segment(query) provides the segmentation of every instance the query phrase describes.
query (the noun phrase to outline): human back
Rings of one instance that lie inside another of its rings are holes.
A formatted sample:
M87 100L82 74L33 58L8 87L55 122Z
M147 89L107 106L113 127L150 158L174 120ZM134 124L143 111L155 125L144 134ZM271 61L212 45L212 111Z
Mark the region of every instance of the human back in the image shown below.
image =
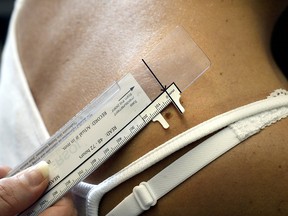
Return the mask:
M51 135L55 132L92 99L101 93L99 90L109 85L108 81L120 70L129 69L146 54L177 25L182 25L211 60L211 68L182 94L181 100L187 112L182 116L170 105L163 113L170 125L169 129L165 130L158 124L151 124L118 152L86 181L96 183L100 182L154 148L183 131L226 111L266 97L272 91L279 88L287 88L287 81L276 66L269 51L269 43L271 31L278 16L285 7L285 3L238 1L229 2L185 1L129 2L125 1L115 2L43 1L28 0L21 11L17 26L17 39L21 62L32 93L47 128ZM288 204L285 200L287 170L286 145L288 138L284 130L287 126L288 122L283 120L246 141L211 164L160 200L155 207L144 214L151 215L275 215L288 213ZM132 191L133 187L143 181L147 180L196 144L192 144L109 192L103 199L100 210L102 215L107 212Z

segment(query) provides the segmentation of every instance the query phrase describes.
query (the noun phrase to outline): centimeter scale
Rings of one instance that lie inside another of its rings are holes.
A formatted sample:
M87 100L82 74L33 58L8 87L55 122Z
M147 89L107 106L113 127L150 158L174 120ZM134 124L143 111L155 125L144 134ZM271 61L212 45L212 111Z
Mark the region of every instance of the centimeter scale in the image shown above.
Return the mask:
M202 51L182 28L177 27L172 33L162 40L150 54L146 57L153 66L157 69L157 75L153 72L144 60L142 60L144 64L149 70L152 75L151 79L157 87L159 93L147 95L147 93L140 84L141 80L135 74L129 73L124 76L101 95L89 104L58 131L38 150L10 173L10 176L15 174L28 167L44 159L49 165L49 186L40 199L20 215L37 215L53 204L75 185L84 179L94 171L103 163L115 152L125 144L151 121L159 121L164 128L169 128L168 124L160 113L166 107L171 103L175 105L179 112L183 113L184 109L180 103L180 93L190 84L199 77L202 73L208 69L210 62ZM157 62L153 61L157 55L166 59L165 67ZM172 55L163 55L163 52L167 53L167 44L170 48L177 47L178 52L173 51ZM167 64L172 70L167 69ZM178 71L173 69L178 67ZM191 60L187 62L187 58ZM151 85L148 90L151 90Z

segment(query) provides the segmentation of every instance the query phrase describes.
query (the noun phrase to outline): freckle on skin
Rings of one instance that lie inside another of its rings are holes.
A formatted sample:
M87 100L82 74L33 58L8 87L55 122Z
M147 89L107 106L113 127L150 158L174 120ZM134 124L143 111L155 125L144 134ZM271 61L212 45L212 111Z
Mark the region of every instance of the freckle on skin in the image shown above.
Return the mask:
M169 119L173 116L170 112L166 112L168 113L165 113L165 117L168 119Z

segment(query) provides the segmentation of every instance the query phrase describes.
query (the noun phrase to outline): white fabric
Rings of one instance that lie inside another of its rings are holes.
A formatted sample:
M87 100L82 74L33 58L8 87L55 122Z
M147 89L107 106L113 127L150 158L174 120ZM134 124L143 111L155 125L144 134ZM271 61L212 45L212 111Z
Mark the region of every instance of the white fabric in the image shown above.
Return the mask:
M203 142L199 145L178 159L152 178L147 182L143 182L138 186L133 189L133 193L129 195L110 212L109 211L108 216L135 216L140 214L156 204L157 200L166 194L181 183L204 167L229 150L238 144L266 127L279 120L288 116L288 102L286 106L262 112L258 114L245 118L230 125Z
M233 129L233 130L237 136L238 139L242 141L253 135L257 133L262 129L283 118L287 117L288 113L287 111L287 107L281 107L281 108L270 110L246 119L241 120L229 126Z
M111 211L106 216L132 216L139 215L143 212L156 204L157 200L166 194L184 181L189 177L197 172L218 157L239 143L240 143L232 129L227 127L203 142L171 164L147 182L143 182L138 186L134 187L133 192L128 196Z
M14 167L25 159L43 143L50 137L41 117L31 93L20 62L17 49L15 28L17 16L24 1L18 0L12 16L8 36L2 57L0 88L0 164L5 164ZM185 133L179 137L184 139L181 145L169 145L173 142L168 142L144 156L110 178L104 181L99 185L94 186L90 185L82 190L82 196L86 196L89 190L88 205L94 205L90 201L98 200L96 206L97 209L102 196L108 191L127 179L149 167L172 153L194 141L226 126L241 119L247 114L246 110L239 108L236 118L231 122L231 115L222 115L212 119L207 122L189 130L189 133L198 132L192 136ZM273 109L274 105L280 106L287 102L287 96L282 96L284 100L277 98L273 100L273 104L263 108L259 106L267 102L265 101L254 103L255 107L250 110L250 115L260 110L264 111L268 109ZM140 194L147 189L147 185L143 184L139 190L135 189L136 193ZM234 124L233 131L239 130L238 139L241 135L241 128ZM148 197L147 203L155 204L154 197L150 202ZM143 205L142 208L148 208ZM283 93L275 93L278 95ZM259 131L259 128L254 131ZM266 117L265 115L261 119Z
M262 129L278 121L282 118L283 118L287 117L288 113L287 111L287 107L282 107L280 108L279 108L267 111L261 113L239 121L229 126L233 129L233 130L237 136L238 139L242 141L253 135L257 133ZM278 89L273 92L266 98L271 98L281 96L286 96L288 95L288 91L287 91L283 89Z
M14 167L23 161L41 145L44 141L48 139L49 135L37 108L32 96L20 63L15 36L15 25L18 12L21 8L22 2L18 1L15 5L14 11L11 20L7 39L2 56L0 87L0 165L7 165L13 168Z
M103 195L128 179L140 173L169 155L191 143L234 123L248 117L270 110L277 109L283 107L288 107L288 96L278 96L280 97L266 99L249 104L219 115L188 130L170 140L146 154L106 180L95 186L89 192L87 196L87 208L86 215L97 215L100 201ZM86 184L81 182L75 189L75 194ZM283 116L282 114L279 118L280 120ZM83 197L83 192L81 196Z

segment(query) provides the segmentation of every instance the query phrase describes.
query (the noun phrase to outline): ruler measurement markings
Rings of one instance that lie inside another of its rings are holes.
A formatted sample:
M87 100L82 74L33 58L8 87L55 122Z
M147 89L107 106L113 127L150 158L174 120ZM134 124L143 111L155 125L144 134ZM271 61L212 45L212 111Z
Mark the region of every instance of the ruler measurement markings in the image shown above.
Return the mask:
M103 161L104 161L127 142L145 126L166 107L171 101L169 97L167 98L166 92L162 92L162 93L146 107L135 117L121 129L103 145L83 162L62 179L48 191L44 195L42 198L47 205L41 204L46 207L54 203L58 199L51 199L50 194L56 191L58 192L55 194L60 194L58 191L59 186L61 189L62 184L65 184L65 188L61 194L63 194L70 190L74 185L83 180L83 176L86 177L93 171L101 165ZM96 162L94 156L97 154L109 143L113 146L113 140L116 144L113 148L109 148L108 154L105 155ZM124 131L125 128L128 132L128 136L124 136L119 143L115 141L117 136ZM90 166L87 170L77 177L78 176L74 177L73 174L78 173L81 169L81 167L88 164ZM158 105L157 100L162 100L162 104ZM137 126L130 130L132 124ZM66 185L65 183L70 181L74 182ZM138 121L138 123L134 123L134 121ZM177 86L174 83L173 87ZM35 206L38 202L33 206L37 209ZM42 207L39 211L40 211L44 208ZM174 91L170 92L173 94Z
M114 138L112 137L114 137L119 133L122 131L120 129L116 134L109 139L107 141L107 142L106 142L101 146L98 146L97 149L99 149L95 151L91 156L92 156L96 153L102 148L104 147L102 146L104 146L109 142L112 141L110 140ZM70 174L67 170L67 174L68 173L66 176ZM88 159L88 157L86 160L85 159L83 163ZM61 146L58 148L61 149ZM62 177L65 178L65 176ZM74 171L73 169L72 172Z

